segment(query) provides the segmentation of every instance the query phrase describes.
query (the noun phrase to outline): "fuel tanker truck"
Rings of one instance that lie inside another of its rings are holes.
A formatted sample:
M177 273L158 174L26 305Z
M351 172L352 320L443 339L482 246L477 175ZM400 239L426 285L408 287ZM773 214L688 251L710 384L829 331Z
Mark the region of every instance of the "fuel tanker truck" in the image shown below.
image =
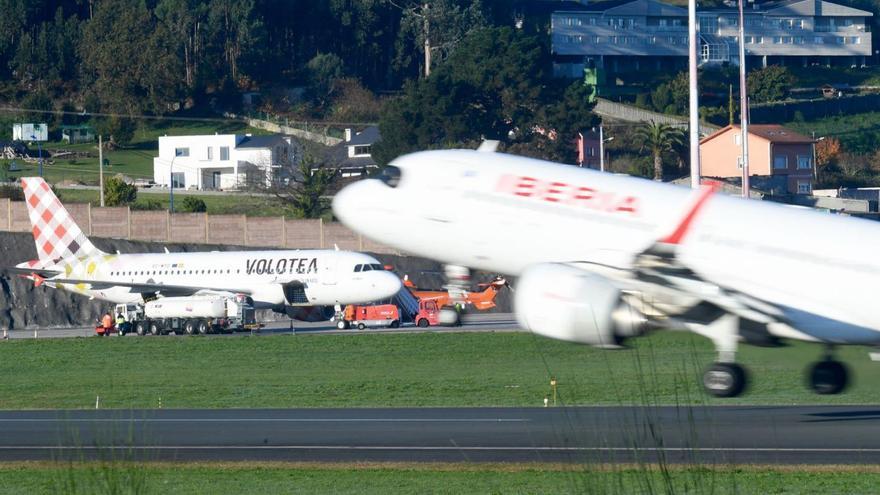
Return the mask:
M245 295L199 295L184 297L164 297L152 300L142 304L116 304L114 316L123 315L125 321L118 330L122 334L134 332L140 335L160 335L169 333L188 334L230 333L234 331L245 331L259 328L252 303Z

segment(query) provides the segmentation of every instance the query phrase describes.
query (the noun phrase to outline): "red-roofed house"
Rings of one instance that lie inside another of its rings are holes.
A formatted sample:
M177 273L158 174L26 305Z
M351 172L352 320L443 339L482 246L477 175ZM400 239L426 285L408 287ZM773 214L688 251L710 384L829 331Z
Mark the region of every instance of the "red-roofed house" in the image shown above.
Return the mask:
M814 140L778 125L749 125L749 171L751 176L787 176L788 192L795 194L811 194L814 177ZM705 177L740 177L742 173L741 152L741 128L736 125L730 125L701 140L700 148L701 156L701 174Z

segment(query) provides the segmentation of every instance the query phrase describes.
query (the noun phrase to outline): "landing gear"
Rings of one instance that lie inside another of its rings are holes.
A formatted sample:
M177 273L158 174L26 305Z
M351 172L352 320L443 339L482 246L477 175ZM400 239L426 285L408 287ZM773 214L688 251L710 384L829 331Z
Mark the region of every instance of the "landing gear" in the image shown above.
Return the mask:
M747 375L745 369L740 365L736 363L727 363L717 362L709 367L704 373L703 378L703 385L706 392L716 397L726 398L739 396L745 389L747 382Z
M832 395L841 393L847 387L849 380L849 373L845 365L839 361L834 360L830 355L824 360L813 364L808 370L807 375L809 387L816 393L822 395Z
M726 398L740 396L748 385L748 375L745 368L735 362L735 357L738 344L740 322L738 316L728 314L719 318L709 325L696 329L697 332L711 339L715 345L718 355L718 360L704 371L702 381L704 389L707 393L716 397Z

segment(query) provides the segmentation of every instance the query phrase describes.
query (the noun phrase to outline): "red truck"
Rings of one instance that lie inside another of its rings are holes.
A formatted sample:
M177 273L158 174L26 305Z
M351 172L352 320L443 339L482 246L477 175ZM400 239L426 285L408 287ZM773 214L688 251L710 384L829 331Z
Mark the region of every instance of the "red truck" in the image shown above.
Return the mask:
M350 305L345 308L344 319L337 322L337 328L344 329L355 327L362 330L368 327L385 327L398 328L400 324L400 310L396 304L382 304L364 306ZM413 316L413 322L420 327L434 326L439 324L440 309L435 301L431 300L419 301L419 312Z

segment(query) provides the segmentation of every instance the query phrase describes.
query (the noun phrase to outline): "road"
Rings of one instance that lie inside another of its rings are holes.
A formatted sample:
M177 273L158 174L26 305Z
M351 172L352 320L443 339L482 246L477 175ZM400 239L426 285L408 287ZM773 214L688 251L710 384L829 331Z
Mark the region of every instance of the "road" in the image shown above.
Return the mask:
M293 321L293 328L290 321L269 322L259 333L263 335L268 335L286 333L307 334L345 334L368 333L456 332L477 332L520 331L513 315L508 313L481 313L465 315L463 327L431 327L423 329L410 324L404 324L401 328L395 329L386 328L359 330L339 330L330 322L322 322L312 323ZM19 329L8 331L8 338L13 339L51 338L91 337L95 335L94 326L90 327L42 328ZM124 338L143 338L131 333ZM211 336L214 337L227 337L231 334ZM166 336L161 338L174 337Z
M624 407L527 408L212 410L60 411L0 411L0 461L78 458L161 460L345 461L484 462L654 462L661 458L668 462L719 465L750 463L769 464L880 464L880 408L868 406L796 406L788 407L721 406L636 408Z

